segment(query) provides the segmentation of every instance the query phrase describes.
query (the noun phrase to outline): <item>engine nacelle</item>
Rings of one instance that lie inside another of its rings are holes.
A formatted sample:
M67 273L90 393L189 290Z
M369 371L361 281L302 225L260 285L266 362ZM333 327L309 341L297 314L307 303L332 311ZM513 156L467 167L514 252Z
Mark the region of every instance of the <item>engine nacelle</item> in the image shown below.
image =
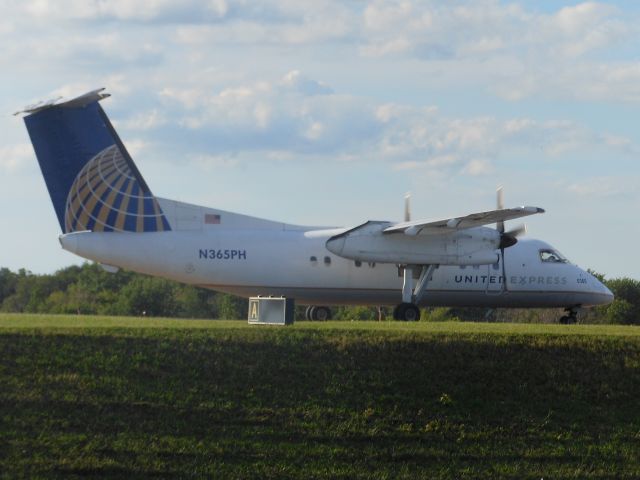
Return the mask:
M386 222L368 222L358 227L330 238L326 243L327 249L338 256L359 261L397 264L440 265L476 265L493 264L498 262L499 256L497 250L500 244L500 234L496 229L481 227L450 231L445 233L412 235L403 233L382 233L390 224Z

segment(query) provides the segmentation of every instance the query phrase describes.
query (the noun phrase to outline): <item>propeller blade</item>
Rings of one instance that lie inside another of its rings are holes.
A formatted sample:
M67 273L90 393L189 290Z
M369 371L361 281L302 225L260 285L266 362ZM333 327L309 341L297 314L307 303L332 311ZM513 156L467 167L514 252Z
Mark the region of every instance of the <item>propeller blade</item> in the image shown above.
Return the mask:
M520 225L506 232L505 231L505 235L510 235L514 237L519 237L526 234L527 233L527 229L526 224L520 224Z
M502 288L504 292L508 292L507 285L506 264L505 253L505 249L516 244L517 242L517 237L520 233L520 226L505 233L505 225L504 221L500 221L496 225L497 230L501 233L500 245L499 246L501 255L499 256L502 263ZM497 209L504 209L504 196L503 187L499 186L496 192ZM524 227L524 228L526 232L526 227Z
M502 263L502 288L503 292L508 292L507 283L506 263L505 254L505 250L503 247L501 250L501 257L500 259Z
M509 248L517 243L517 237L524 235L527 231L526 224L522 224L501 234L499 247L503 252L505 248Z
M408 223L411 219L410 205L411 193L406 193L404 199L405 200L404 205L404 221Z
M502 210L500 209L504 209L504 202L503 187L501 186L497 188L496 195L496 201L497 209ZM497 229L500 233L504 233L505 229L505 226L504 221L501 221L496 223L496 227Z

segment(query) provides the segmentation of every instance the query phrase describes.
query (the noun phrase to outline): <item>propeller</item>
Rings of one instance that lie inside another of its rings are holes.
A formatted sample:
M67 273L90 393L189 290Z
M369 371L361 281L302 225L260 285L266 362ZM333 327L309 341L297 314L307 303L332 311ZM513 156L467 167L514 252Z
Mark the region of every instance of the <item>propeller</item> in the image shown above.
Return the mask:
M411 193L407 192L404 197L404 222L409 222L411 218L410 207Z
M527 232L525 224L521 224L514 228L507 231L505 231L505 221L500 221L496 223L496 228L501 235L499 247L504 255L504 249L512 246L517 243L517 237L524 235ZM497 190L497 209L500 210L504 209L504 200L503 187L500 186Z
M502 265L503 288L506 292L507 288L506 263L505 258L505 249L517 244L517 237L524 235L527 231L525 224L521 224L514 228L507 231L505 231L505 221L500 221L496 223L496 228L500 235L500 241L499 246L501 254ZM503 188L501 185L497 190L497 209L500 210L504 209L504 197Z

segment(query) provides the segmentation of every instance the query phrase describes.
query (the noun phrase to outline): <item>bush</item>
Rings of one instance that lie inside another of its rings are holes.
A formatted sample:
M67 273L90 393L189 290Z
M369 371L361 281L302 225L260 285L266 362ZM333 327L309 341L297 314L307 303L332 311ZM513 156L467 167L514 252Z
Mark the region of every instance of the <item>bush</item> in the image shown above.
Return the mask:
M459 319L451 314L451 309L448 307L432 307L428 308L421 309L420 321L438 322L449 321L459 321Z
M617 298L607 307L605 317L607 319L607 323L614 324L634 324L639 322L635 311L636 310L632 304L623 298Z

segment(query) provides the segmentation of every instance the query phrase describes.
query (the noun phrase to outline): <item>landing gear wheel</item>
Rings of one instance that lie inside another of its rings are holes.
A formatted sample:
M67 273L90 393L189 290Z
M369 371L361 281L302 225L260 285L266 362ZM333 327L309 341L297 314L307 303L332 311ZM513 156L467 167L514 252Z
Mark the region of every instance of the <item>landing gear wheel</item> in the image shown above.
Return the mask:
M318 307L314 307L314 309L312 313L312 318L313 320L322 321L327 321L331 319L331 311L328 307L322 306L316 306Z
M394 308L394 312L393 313L394 319L404 321L418 321L420 318L420 312L419 308L415 305L411 303L402 303Z
M311 306L307 306L305 310L305 318L307 321L311 321L312 319L312 309L315 307Z
M566 315L561 317L559 321L560 324L567 325L572 324L576 324L578 323L577 316L575 315L569 314L571 315Z
M559 319L559 323L564 325L573 324L578 324L578 319L577 317L579 309L579 305L578 307L569 307L565 309L566 314Z
M331 319L331 311L328 307L322 306L308 306L305 311L305 319L312 321L326 321Z

